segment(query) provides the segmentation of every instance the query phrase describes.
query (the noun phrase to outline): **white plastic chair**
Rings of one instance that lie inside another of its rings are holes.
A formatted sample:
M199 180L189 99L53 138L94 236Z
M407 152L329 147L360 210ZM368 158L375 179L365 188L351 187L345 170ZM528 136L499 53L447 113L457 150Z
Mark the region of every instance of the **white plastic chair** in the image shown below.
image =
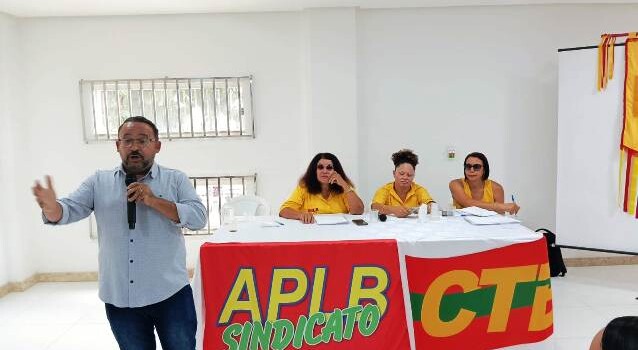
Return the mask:
M271 211L270 206L264 198L253 195L243 195L241 196L233 197L226 202L223 207L232 207L235 215L244 216L248 216L271 215Z

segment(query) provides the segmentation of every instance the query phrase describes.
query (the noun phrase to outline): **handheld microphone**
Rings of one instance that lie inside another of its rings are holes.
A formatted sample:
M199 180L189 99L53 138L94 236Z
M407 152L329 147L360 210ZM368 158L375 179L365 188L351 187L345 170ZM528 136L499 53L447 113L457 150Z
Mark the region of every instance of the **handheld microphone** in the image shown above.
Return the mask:
M135 229L136 219L136 204L137 203L128 201L128 196L127 199L127 217L128 221L129 229ZM136 182L136 179L134 175L127 175L125 179L125 183L126 187L135 182Z

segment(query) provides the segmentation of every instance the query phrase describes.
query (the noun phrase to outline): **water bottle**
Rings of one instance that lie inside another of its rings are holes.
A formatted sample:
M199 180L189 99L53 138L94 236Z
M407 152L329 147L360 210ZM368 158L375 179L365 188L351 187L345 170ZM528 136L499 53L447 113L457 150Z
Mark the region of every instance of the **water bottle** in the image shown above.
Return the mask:
M431 205L431 213L430 215L431 219L435 221L440 220L440 218L441 214L437 203L436 202L432 202Z
M427 205L423 204L420 205L418 212L418 222L423 223L427 222L428 221L427 212Z
M226 206L222 207L222 226L224 226L228 231L233 232L237 231L237 227L235 215L234 210L234 208L230 206Z

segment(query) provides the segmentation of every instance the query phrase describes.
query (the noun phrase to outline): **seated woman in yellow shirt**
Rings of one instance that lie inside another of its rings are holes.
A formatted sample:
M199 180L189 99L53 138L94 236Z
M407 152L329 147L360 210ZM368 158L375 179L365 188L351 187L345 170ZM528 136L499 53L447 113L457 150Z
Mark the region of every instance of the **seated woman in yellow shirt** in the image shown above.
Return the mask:
M418 163L418 156L408 149L403 149L393 154L392 158L395 168L393 171L394 181L386 184L377 190L372 201L372 209L378 210L380 214L390 214L399 217L407 217L411 212L412 208L420 206L422 204L428 205L428 211L433 200L425 188L413 182L415 174L415 168Z
M298 185L288 199L281 206L279 215L284 218L300 220L304 223L314 223L314 214L321 214L342 213L359 214L363 213L364 206L362 201L354 190L352 183L348 178L336 156L330 153L318 153L311 161L305 173L299 181Z
M467 155L464 161L464 178L452 180L449 184L449 188L451 192L454 202L455 208L463 208L473 206L495 211L501 213L508 212L512 214L516 214L520 208L516 203L504 203L504 191L502 186L496 182L488 179L490 170L488 160L484 154L478 152L474 152Z

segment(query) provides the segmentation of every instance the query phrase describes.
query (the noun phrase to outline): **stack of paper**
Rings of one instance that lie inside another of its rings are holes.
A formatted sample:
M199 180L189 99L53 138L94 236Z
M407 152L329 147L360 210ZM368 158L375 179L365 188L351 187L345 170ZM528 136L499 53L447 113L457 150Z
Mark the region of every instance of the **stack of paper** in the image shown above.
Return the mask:
M498 215L498 213L494 211L489 210L474 206L470 207L468 207L461 209L457 209L457 211L461 213L463 215L468 215L485 217Z
M324 225L343 224L347 224L348 220L341 214L316 214L318 215L314 215L315 221L318 225Z
M518 223L521 221L514 218L506 216L500 215L496 215L492 216L464 216L465 220L472 224L477 225L490 225L503 224Z

